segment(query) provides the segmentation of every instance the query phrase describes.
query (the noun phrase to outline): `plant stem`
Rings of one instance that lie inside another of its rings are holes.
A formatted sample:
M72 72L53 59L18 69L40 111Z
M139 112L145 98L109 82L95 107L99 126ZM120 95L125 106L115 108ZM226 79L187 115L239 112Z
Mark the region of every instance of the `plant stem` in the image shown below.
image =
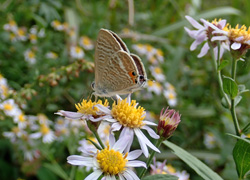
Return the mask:
M147 168L146 169L144 168L139 176L139 180L140 179L144 176L146 172L149 167L150 163L151 163L156 152L153 150L152 151L152 152L149 157L146 164ZM158 139L155 146L158 148L159 148L163 140L161 139L162 138Z
M235 108L235 99L231 99L231 107L230 109L234 124L236 133L236 135L240 136L241 132L239 124L236 113ZM234 57L233 59L232 68L231 75L231 77L234 81L236 77L236 75L237 61Z
M105 147L98 133L96 132L98 131L92 130L91 130L99 143L103 150Z
M218 70L218 68L220 64L220 46L218 43L218 50L217 61L214 54L212 45L210 44L209 43L210 48L210 52L213 60L214 67L216 71L219 84L220 90L222 92L223 96L224 97L229 108L230 108L231 104L230 106L230 101L226 93L224 92L223 87L223 83L221 74L221 70Z

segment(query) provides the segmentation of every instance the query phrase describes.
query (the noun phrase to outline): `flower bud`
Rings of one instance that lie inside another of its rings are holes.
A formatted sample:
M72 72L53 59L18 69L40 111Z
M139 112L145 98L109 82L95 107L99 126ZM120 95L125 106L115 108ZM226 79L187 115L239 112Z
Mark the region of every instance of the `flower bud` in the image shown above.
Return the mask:
M157 130L158 136L159 134L162 139L168 139L173 133L176 129L181 120L180 121L180 117L179 113L172 109L169 109L167 108L164 113L164 107L161 112L159 121Z

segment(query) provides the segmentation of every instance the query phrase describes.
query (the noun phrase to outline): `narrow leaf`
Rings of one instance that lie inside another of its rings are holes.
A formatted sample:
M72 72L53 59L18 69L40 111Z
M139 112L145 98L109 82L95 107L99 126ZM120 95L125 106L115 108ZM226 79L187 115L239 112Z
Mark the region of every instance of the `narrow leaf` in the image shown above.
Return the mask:
M238 174L239 178L243 178L248 171L250 171L250 144L243 140L238 140L233 150L233 155L236 166L236 167Z
M144 180L178 180L178 177L172 175L166 174L155 174L157 175L153 175L147 176L141 179Z
M235 108L241 100L242 98L242 96L236 96L235 101Z
M237 96L238 92L238 87L236 83L232 78L224 76L223 79L223 88L224 92L228 94L233 99Z
M227 60L223 60L219 66L218 68L219 72L221 70L229 64L229 61Z
M56 163L51 164L47 163L45 163L44 166L45 167L54 173L58 176L63 179L69 179L68 176L60 166Z
M192 168L198 174L204 179L207 180L222 180L222 178L216 173L212 170L206 165L198 159L183 149L172 143L168 141L164 141L163 144L164 144L173 150L176 155Z
M243 133L246 133L250 128L250 121L242 130Z

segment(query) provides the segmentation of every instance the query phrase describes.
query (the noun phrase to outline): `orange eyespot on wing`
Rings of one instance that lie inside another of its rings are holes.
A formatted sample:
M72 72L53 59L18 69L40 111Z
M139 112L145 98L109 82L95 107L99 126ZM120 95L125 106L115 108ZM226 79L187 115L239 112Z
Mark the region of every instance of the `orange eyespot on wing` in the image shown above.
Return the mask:
M134 83L137 83L136 77L136 73L132 71L131 71L128 73Z

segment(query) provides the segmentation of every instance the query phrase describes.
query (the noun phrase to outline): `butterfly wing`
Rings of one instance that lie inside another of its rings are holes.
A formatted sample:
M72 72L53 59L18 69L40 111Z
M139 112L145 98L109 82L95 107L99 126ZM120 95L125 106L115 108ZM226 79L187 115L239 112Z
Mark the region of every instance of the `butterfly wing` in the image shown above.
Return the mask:
M120 50L113 55L107 63L103 71L102 77L100 77L100 82L97 86L96 90L96 94L102 96L113 96L117 94L121 94L119 95L125 94L132 93L134 89L138 89L139 85L138 84L137 76L139 72L138 71L135 63L131 56L126 52L122 50Z
M134 61L135 62L139 75L138 73L139 79L139 85L140 83L143 87L144 86L147 80L147 75L143 64L140 58L138 58L140 57L134 54L130 54L130 55Z
M98 34L95 51L95 85L97 85L100 83L100 79L103 75L104 69L108 61L114 53L120 50L123 50L128 52L128 50L124 42L113 32L105 29L101 29Z

